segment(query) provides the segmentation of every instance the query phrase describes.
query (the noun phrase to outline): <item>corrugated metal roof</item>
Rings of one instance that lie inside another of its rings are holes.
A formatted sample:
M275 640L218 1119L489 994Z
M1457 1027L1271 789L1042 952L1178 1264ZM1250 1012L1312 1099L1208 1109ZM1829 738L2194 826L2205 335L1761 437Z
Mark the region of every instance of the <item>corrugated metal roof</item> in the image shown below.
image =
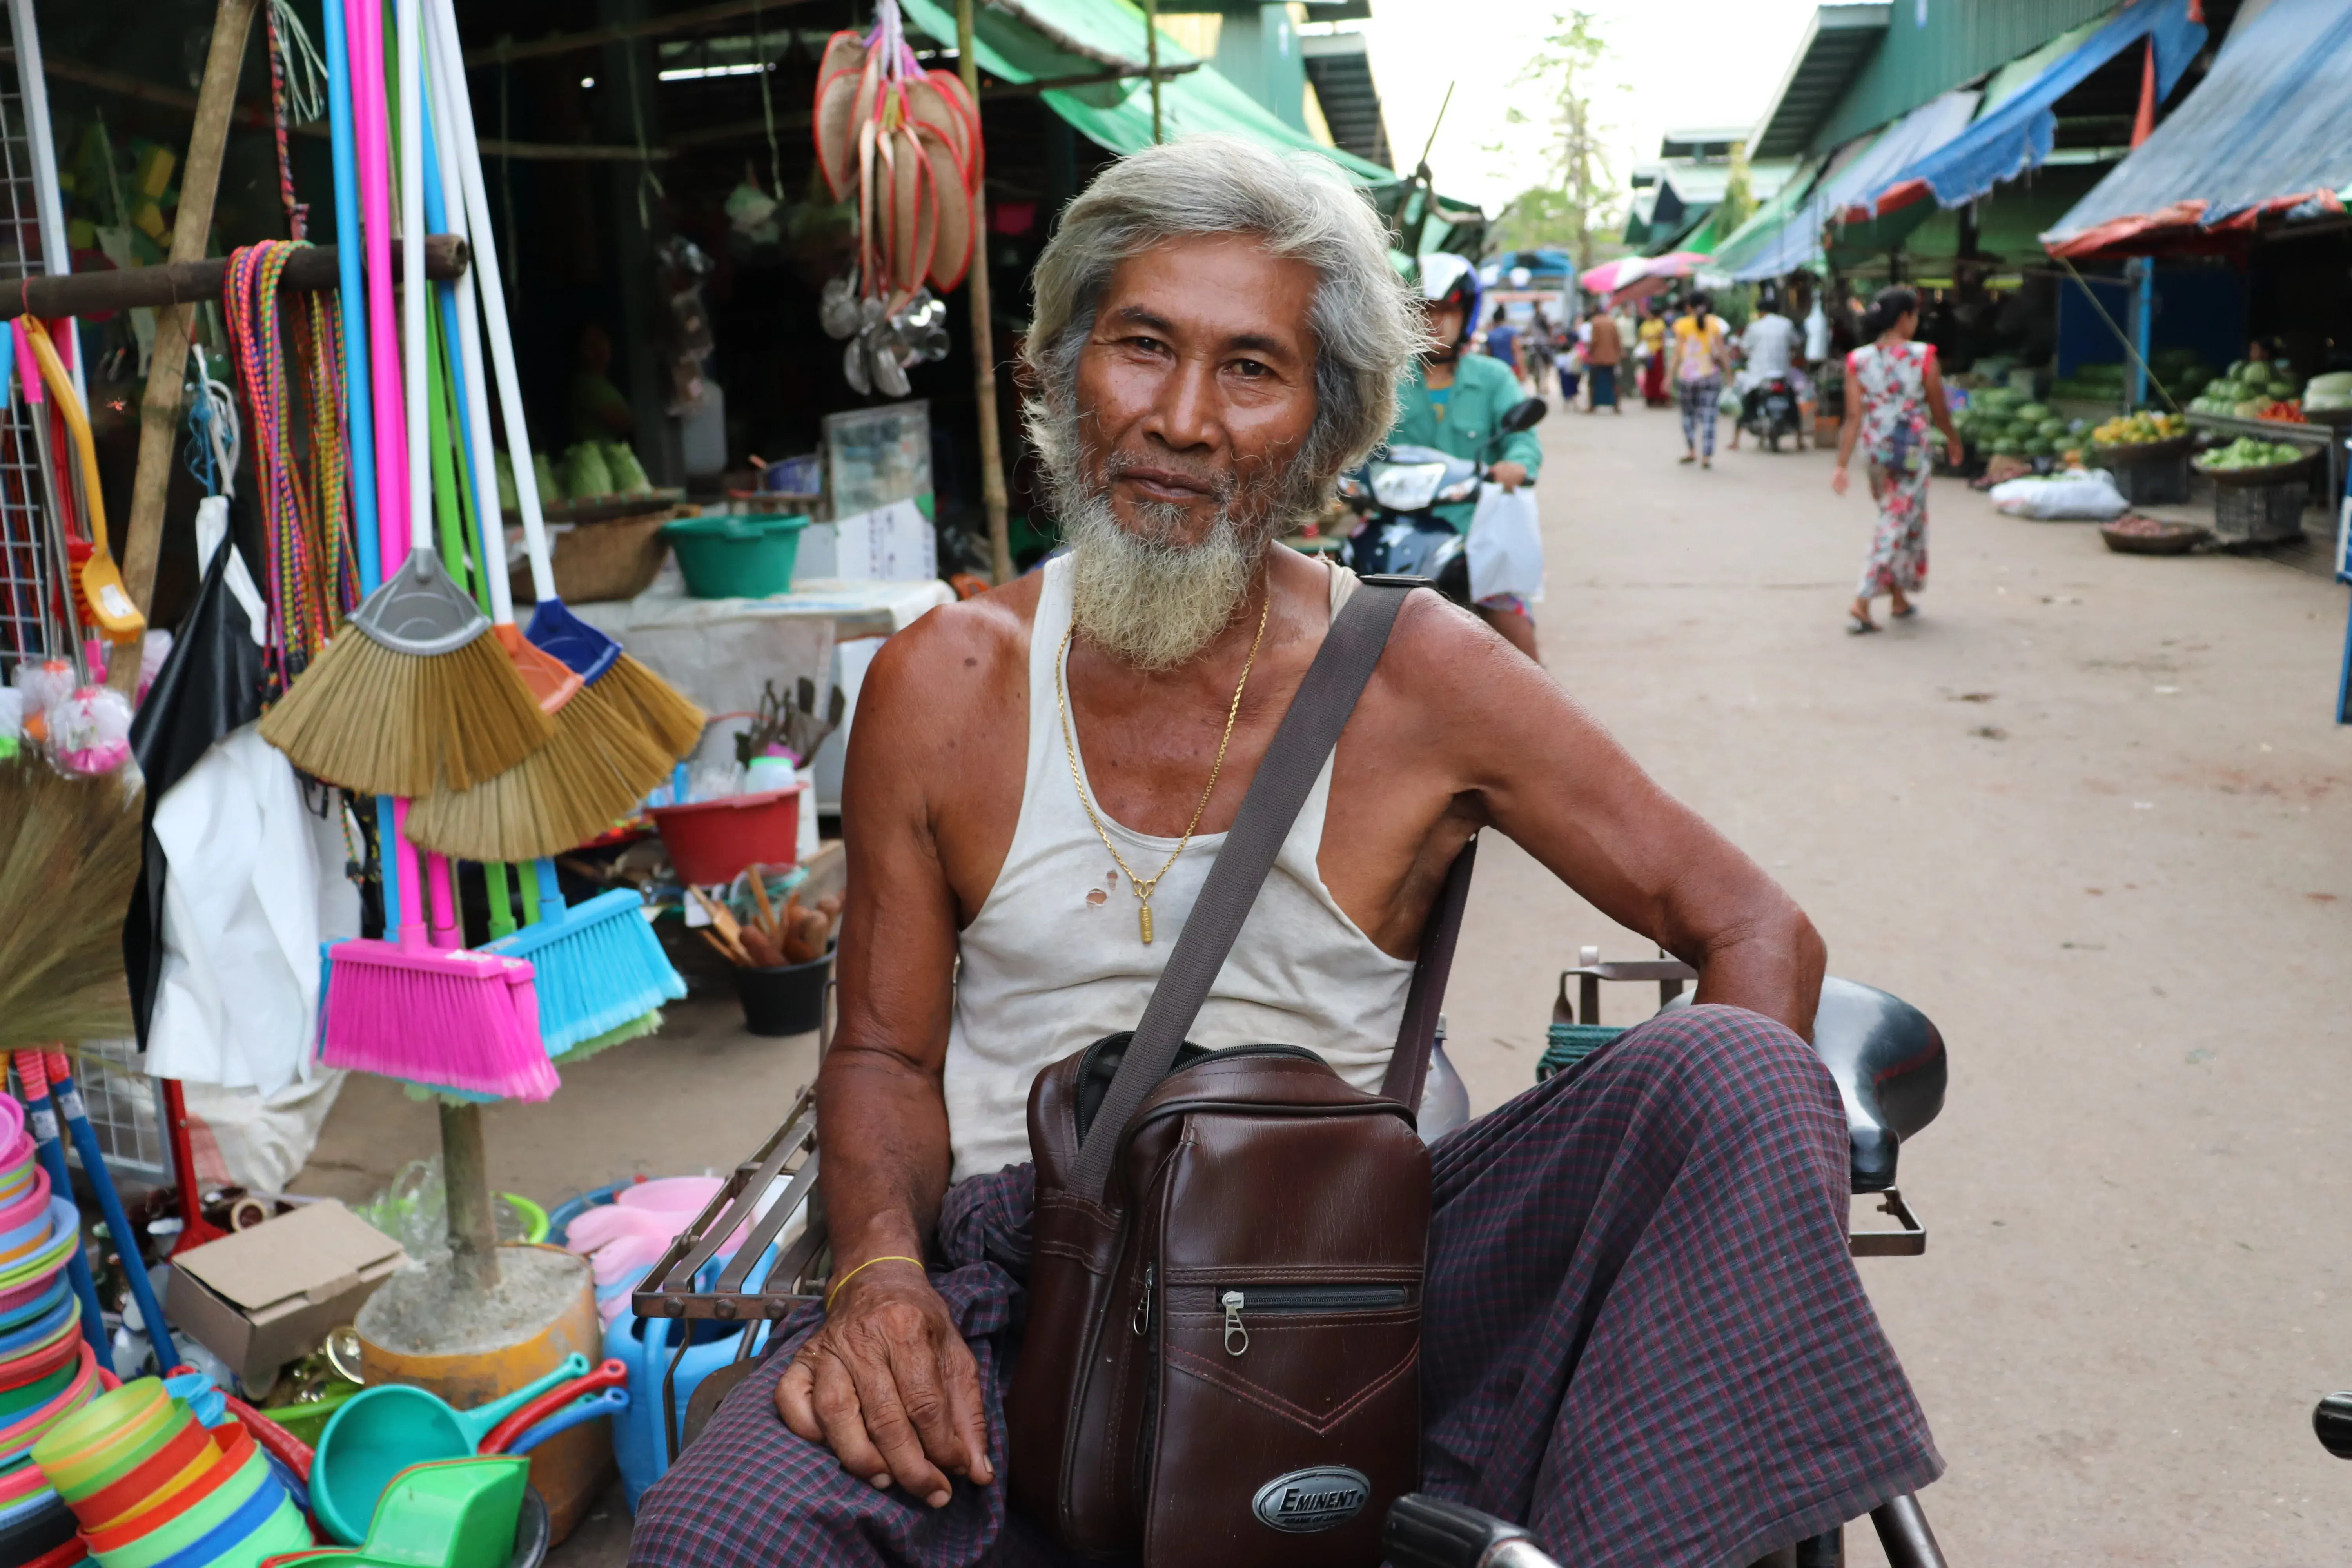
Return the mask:
M2340 209L2340 194L2352 185L2352 8L2340 0L2273 0L2258 14L2246 15L2234 28L2206 77L2162 124L2043 237L2051 248L2069 255L2145 250L2150 234L2210 227L2303 202Z
M2114 0L1912 0L1897 4L1883 41L1842 100L1814 133L1810 151L1824 153L1898 117L2036 48L2062 34L2118 9Z
M1893 7L1887 3L1824 5L1818 7L1772 102L1750 138L1751 156L1786 158L1810 148L1823 120L1834 110L1888 29Z
M1336 144L1356 155L1385 167L1394 167L1381 103L1370 66L1365 36L1361 32L1299 36L1305 70Z

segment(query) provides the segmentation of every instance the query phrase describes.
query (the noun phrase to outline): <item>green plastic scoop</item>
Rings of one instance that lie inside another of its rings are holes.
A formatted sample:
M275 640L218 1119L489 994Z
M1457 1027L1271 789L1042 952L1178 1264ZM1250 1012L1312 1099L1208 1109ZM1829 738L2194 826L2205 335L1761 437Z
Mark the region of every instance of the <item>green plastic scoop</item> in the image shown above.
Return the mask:
M338 1541L349 1546L361 1544L376 1507L394 1478L411 1466L469 1458L498 1423L538 1395L588 1372L587 1359L576 1352L546 1374L513 1393L463 1414L435 1394L405 1384L372 1385L345 1402L330 1419L318 1445L310 1486L313 1510L320 1523Z

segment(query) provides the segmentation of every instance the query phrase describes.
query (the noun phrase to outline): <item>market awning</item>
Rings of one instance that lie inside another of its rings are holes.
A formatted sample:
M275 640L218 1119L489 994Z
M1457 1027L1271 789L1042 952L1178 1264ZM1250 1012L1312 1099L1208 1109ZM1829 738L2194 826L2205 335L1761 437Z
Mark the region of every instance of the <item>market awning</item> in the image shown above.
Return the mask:
M1958 89L1914 110L1871 139L1860 139L1839 151L1811 194L1792 208L1774 233L1759 242L1752 237L1743 242L1744 256L1723 268L1741 281L1762 281L1803 268L1822 257L1823 229L1834 219L1844 219L1853 208L1866 216L1873 210L1864 203L1867 194L1884 188L1901 168L1964 131L1979 105L1979 92Z
M1873 52L1878 48L1890 25L1891 4L1827 4L1818 7L1775 98L1750 140L1749 154L1760 158L1790 157L1803 153Z
M2032 81L2011 91L1962 132L1902 167L1884 188L1868 193L1867 206L1880 215L1929 195L1943 207L1958 206L2048 160L2055 142L2057 101L2124 49L2148 40L2154 44L2158 100L2168 96L2207 38L2203 23L2189 19L2193 0L2129 0L2104 25L2045 67Z
M2339 0L2275 0L2233 29L2206 77L2179 109L2042 237L2051 252L2074 258L2147 252L2165 243L2218 230L2243 229L2272 212L2342 210L2341 194L2352 184L2352 8Z
M980 68L1008 82L1024 83L1132 71L1133 75L1043 92L1044 101L1077 131L1114 153L1128 154L1154 143L1150 85L1145 78L1145 15L1129 0L991 0L974 10L974 51ZM1278 150L1308 150L1330 158L1360 184L1373 188L1394 186L1400 177L1390 169L1320 142L1280 120L1206 62L1160 81L1161 127L1165 141L1197 133L1232 133ZM936 39L952 43L956 36L954 7L939 0L900 0L908 23ZM1162 68L1199 61L1163 32L1158 41Z
M1711 249L1711 268L1738 277L1739 268L1773 249L1785 226L1812 187L1814 169L1806 164L1781 186L1780 190L1757 208L1745 222ZM1794 268L1786 268L1764 276L1775 277Z

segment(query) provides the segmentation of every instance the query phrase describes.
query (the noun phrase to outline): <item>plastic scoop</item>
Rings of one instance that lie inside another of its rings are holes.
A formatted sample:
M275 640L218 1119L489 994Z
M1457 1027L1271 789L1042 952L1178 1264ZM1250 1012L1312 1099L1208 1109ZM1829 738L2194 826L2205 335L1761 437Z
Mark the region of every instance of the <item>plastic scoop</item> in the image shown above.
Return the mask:
M436 1568L505 1568L512 1552L528 1482L529 1460L515 1456L487 1456L412 1467L394 1477L374 1510L361 1557L373 1563L433 1564Z
M26 316L20 324L73 438L82 471L85 490L84 510L96 549L82 567L79 582L92 616L110 639L117 642L139 640L146 630L146 619L131 596L110 551L94 445L86 416L45 327L37 317Z
M625 1388L613 1387L565 1406L529 1427L505 1445L503 1451L515 1455L526 1455L549 1439L571 1428L597 1419L618 1418L625 1415L631 1406L631 1396Z
M470 1457L498 1424L538 1396L588 1372L587 1358L575 1352L550 1373L509 1394L470 1412L459 1413L434 1394L404 1384L372 1385L340 1406L320 1437L310 1478L312 1507L320 1524L342 1544L359 1545L376 1504L396 1475L414 1465Z
M591 1373L535 1397L502 1419L481 1443L482 1453L507 1452L514 1437L580 1397L607 1388L626 1387L630 1373L625 1362L609 1358Z

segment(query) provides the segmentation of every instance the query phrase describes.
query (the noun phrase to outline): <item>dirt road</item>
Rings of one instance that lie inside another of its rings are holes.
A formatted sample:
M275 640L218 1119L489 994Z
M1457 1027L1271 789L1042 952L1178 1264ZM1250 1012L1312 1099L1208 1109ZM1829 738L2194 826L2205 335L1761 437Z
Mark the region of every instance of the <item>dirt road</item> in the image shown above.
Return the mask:
M1549 592L1538 615L1548 665L1656 773L1786 882L1827 936L1833 972L1886 986L1924 1006L1948 1037L1953 1073L1947 1111L1903 1154L1902 1183L1931 1230L1927 1255L1861 1265L1950 1467L1922 1500L1955 1563L2311 1565L2352 1559L2352 1470L2316 1447L2307 1416L2318 1394L2352 1384L2346 1215L2352 1214L2352 1152L2339 1133L2352 1086L2352 1034L2340 996L2352 921L2352 733L2331 724L2345 591L2267 560L2112 556L2089 525L2016 521L1938 480L1931 504L1931 576L1917 621L1864 638L1840 630L1873 517L1866 499L1831 497L1825 454L1719 453L1712 472L1678 467L1673 415L1556 416L1543 428ZM1617 957L1649 953L1507 845L1482 858L1450 1017L1459 1061L1482 1110L1527 1081L1559 969L1587 942ZM1646 1013L1642 986L1622 986L1611 1022ZM1848 1532L1854 1562L1879 1560L1867 1528Z

